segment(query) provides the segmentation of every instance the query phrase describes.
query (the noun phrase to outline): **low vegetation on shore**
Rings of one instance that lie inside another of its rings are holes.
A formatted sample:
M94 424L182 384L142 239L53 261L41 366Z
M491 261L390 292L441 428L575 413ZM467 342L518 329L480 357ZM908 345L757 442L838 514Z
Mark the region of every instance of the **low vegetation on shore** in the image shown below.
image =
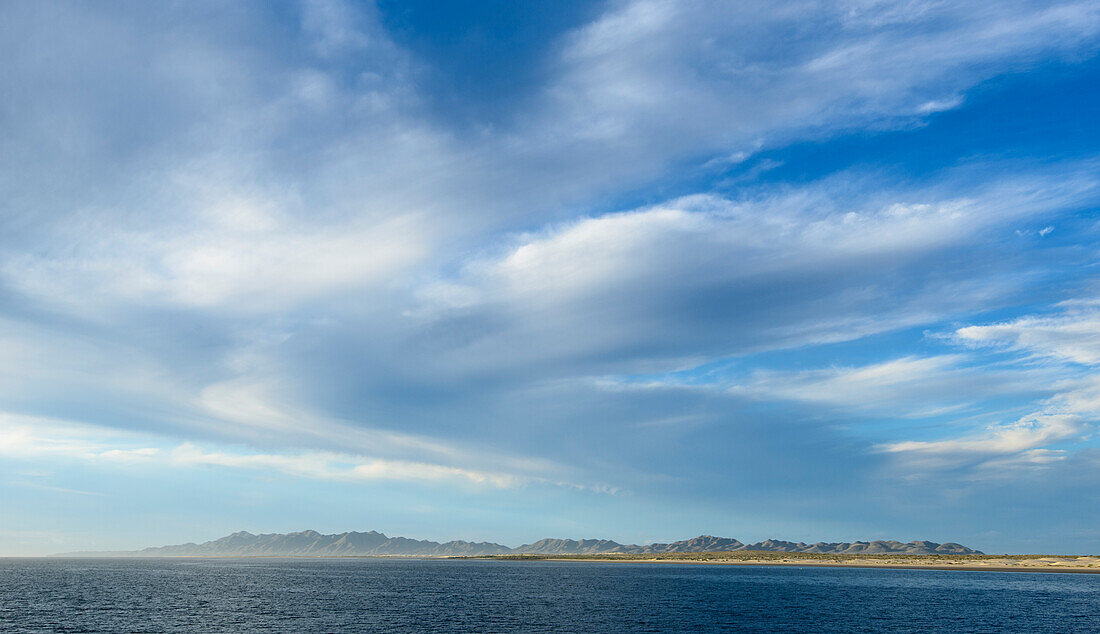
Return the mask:
M547 560L669 562L783 565L832 565L902 567L1011 569L1016 568L1039 569L1094 569L1100 573L1100 556L1046 555L997 555L975 554L948 555L872 554L834 554L743 550L727 552L665 553L650 554L620 553L559 555L545 554L506 554L479 558L498 560Z

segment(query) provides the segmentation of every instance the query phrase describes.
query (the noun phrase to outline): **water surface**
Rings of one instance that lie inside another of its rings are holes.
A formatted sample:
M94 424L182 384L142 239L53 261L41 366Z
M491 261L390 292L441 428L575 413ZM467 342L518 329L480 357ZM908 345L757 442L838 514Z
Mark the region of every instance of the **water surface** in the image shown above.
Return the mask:
M0 559L0 632L356 632L379 631L652 632L733 629L748 631L821 631L1100 632L1100 575L1041 573L773 567L587 562L351 559L158 559L150 560Z

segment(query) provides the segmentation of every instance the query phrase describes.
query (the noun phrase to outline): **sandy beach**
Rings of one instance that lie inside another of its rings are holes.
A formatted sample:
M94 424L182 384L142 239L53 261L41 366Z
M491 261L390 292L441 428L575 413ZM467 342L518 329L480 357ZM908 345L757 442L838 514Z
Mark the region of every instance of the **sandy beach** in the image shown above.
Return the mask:
M631 563L682 563L712 565L781 566L800 567L834 567L1021 572L1100 573L1100 556L1050 555L967 555L955 556L933 555L831 555L807 553L743 552L721 553L683 553L652 555L513 555L486 557L481 559L511 560L593 561Z

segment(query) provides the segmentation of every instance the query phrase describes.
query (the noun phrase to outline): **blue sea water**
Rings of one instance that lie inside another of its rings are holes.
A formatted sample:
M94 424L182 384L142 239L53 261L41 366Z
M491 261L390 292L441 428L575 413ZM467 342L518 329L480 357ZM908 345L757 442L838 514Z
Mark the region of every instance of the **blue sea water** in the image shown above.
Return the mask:
M917 632L1100 632L1100 574L1023 573L576 562L369 559L156 559L152 560L0 559L0 632L373 632L400 631L515 632L656 632L730 630L754 631Z

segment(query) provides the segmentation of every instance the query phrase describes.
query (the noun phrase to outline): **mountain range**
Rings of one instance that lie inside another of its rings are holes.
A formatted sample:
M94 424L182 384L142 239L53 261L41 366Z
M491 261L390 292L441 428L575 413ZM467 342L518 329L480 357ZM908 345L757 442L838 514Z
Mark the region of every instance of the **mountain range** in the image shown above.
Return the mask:
M822 542L811 544L770 539L748 545L735 539L705 536L669 543L656 543L645 545L626 545L603 539L545 539L513 548L496 543L459 541L439 542L387 536L378 532L349 532L327 535L311 530L286 534L257 534L241 531L213 541L146 548L134 551L92 552L65 553L69 556L99 557L268 556L470 556L516 554L600 554L623 553L636 554L735 551L765 551L837 554L948 554L953 555L982 553L956 543L938 543L927 541L913 541L905 543L889 540L826 543Z

